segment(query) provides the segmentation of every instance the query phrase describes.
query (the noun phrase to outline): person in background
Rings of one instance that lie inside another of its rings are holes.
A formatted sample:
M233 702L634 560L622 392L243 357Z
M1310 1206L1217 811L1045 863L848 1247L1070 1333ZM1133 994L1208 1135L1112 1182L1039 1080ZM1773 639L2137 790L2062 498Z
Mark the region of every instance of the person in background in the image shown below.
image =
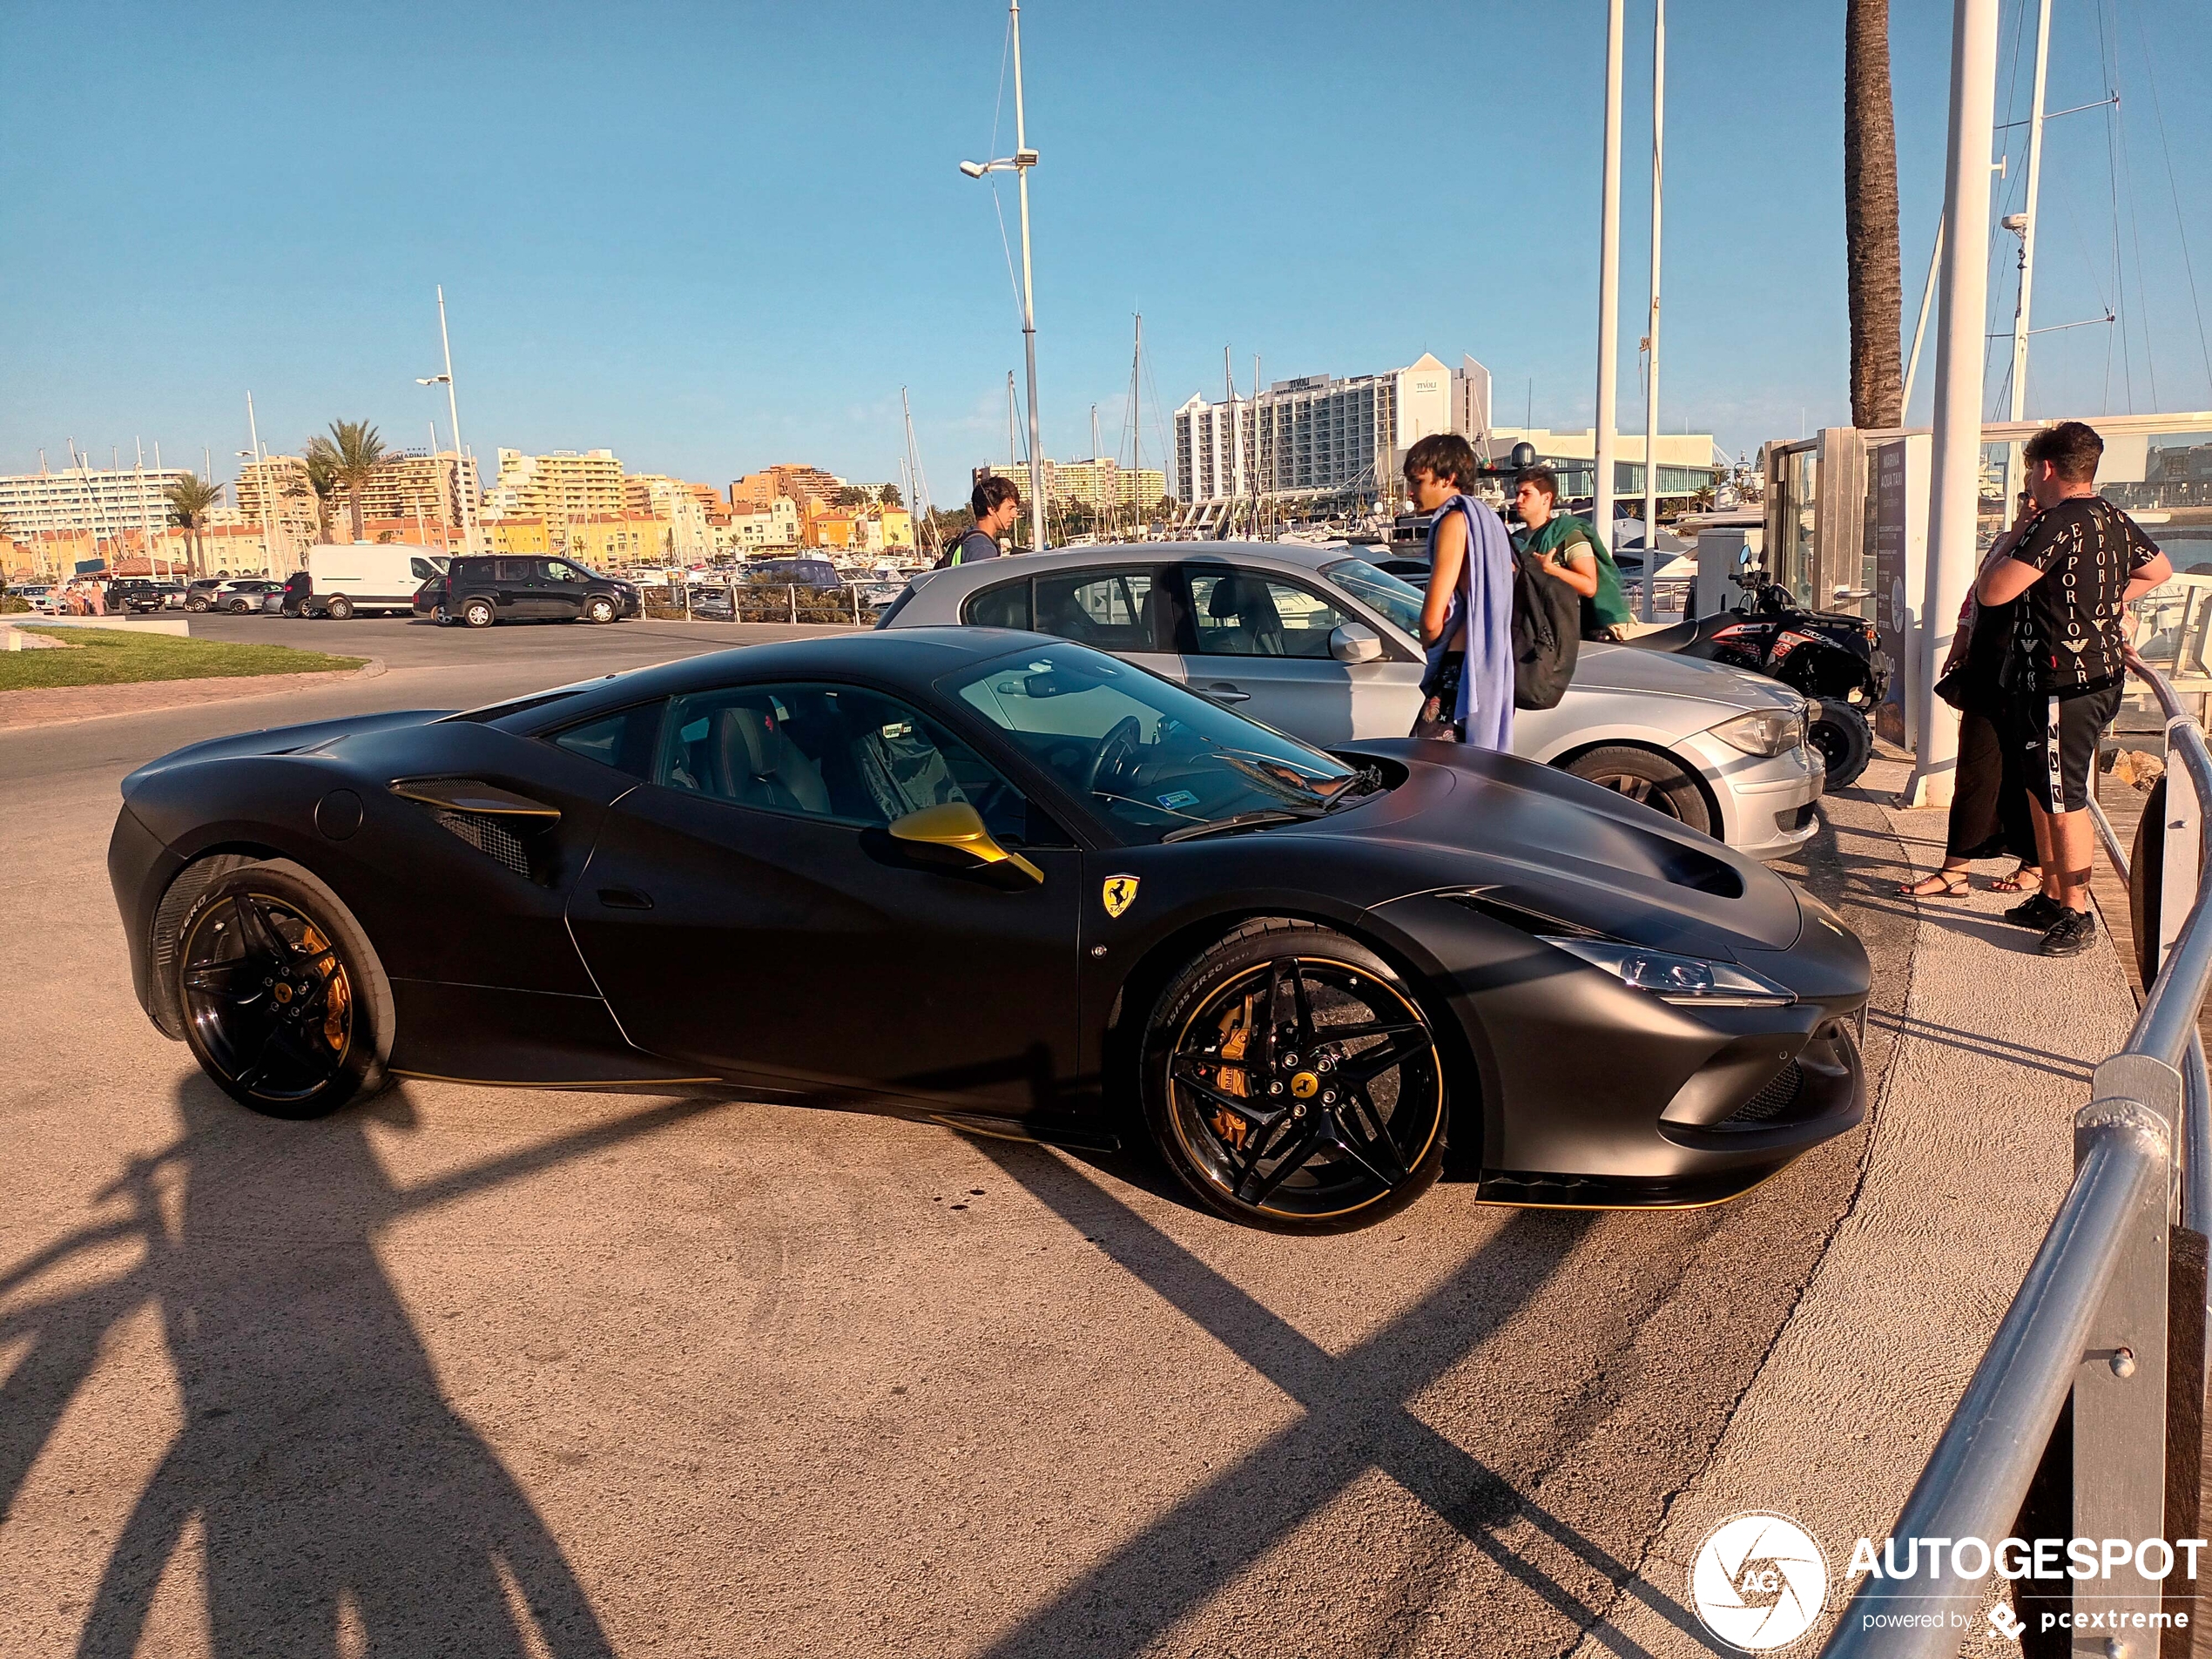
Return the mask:
M1565 583L1581 597L1581 637L1586 640L1617 641L1632 618L1616 568L1602 540L1585 519L1558 510L1558 481L1551 469L1536 466L1522 469L1516 476L1512 504L1524 528L1515 544L1539 556L1544 572Z
M2028 492L2040 511L2016 547L1979 573L1973 591L1979 604L1993 607L2020 602L2015 610L2006 710L2006 735L2027 780L2043 879L2040 891L2005 914L2007 921L2043 930L2042 954L2068 957L2090 948L2095 926L2087 907L2094 832L2087 810L2100 741L2119 709L2126 671L2122 617L2126 604L2164 583L2173 574L2168 559L2127 515L2097 493L2094 480L2104 442L2087 423L2068 421L2044 428L2023 446Z
M1431 664L1422 685L1426 701L1415 734L1446 738L1499 751L1510 749L1514 696L1512 625L1514 570L1512 545L1498 514L1469 492L1479 477L1480 463L1464 437L1439 433L1418 440L1408 451L1403 471L1416 509L1433 516L1429 532L1430 574L1421 619L1421 637Z
M1943 864L1936 873L1896 889L1901 897L1955 897L1972 890L1967 865L1979 859L2009 855L2018 860L2014 871L1992 882L1993 891L2027 892L2040 888L2042 874L2027 790L2013 747L2004 740L2000 728L2006 710L2002 673L2012 644L2013 612L2020 601L2000 606L1981 606L1970 593L1961 606L1952 649L1937 683L1938 691L1959 711L1958 757ZM2030 496L2021 493L2013 527L1997 538L1984 563L1985 570L2007 556L2026 534L2036 511Z
M976 523L948 553L939 568L946 568L1001 556L1000 538L1010 536L1021 515L1022 504L1016 486L1008 479L993 475L977 482L971 494L971 510Z

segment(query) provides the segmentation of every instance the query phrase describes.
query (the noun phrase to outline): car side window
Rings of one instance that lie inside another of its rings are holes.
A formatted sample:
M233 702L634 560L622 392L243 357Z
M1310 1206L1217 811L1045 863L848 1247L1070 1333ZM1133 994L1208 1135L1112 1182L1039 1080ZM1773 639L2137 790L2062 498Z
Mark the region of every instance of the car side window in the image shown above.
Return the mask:
M1161 594L1153 570L1132 568L1072 572L1035 579L1035 630L1112 652L1144 653L1172 649L1172 643L1157 639L1157 617Z
M1025 630L1031 629L1030 583L1025 578L988 589L970 597L964 610L964 620L968 625Z
M410 574L418 582L429 581L436 573L427 559L420 556L411 556L410 561Z
M1330 634L1347 619L1339 610L1300 586L1247 570L1202 566L1189 571L1192 621L1200 655L1330 658Z
M974 806L994 836L1008 843L1029 840L1030 815L1027 799L965 743L907 705L873 691L836 685L794 684L726 689L672 698L651 777L657 784L748 807L792 813L862 827L880 827L916 811L958 801Z
M502 583L527 583L533 580L536 574L532 561L525 559L501 559L494 562L493 580Z
M658 699L569 726L550 735L549 740L563 750L640 779L651 777L653 768L655 744L666 700Z
M547 579L557 583L582 584L588 580L583 572L563 562L556 560L548 562L545 567Z

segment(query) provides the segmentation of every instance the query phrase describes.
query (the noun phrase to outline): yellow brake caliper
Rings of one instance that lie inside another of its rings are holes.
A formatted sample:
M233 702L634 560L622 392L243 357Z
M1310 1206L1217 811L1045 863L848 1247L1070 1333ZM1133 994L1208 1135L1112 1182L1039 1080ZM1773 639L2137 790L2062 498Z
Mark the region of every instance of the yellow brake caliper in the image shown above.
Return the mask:
M345 1046L350 1000L349 987L344 969L334 961L326 975L328 988L326 1001L326 1014L322 1028L325 1041L334 1050L342 1050ZM303 923L302 948L314 954L332 949L328 941L310 923Z

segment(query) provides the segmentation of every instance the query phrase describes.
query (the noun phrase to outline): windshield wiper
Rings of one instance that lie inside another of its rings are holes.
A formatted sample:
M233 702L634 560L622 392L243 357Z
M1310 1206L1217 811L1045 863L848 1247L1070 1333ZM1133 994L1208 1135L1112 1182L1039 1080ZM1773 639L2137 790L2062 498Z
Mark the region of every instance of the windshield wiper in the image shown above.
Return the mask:
M1276 809L1265 809L1238 813L1222 819L1181 827L1169 832L1161 837L1162 844L1184 840L1211 833L1280 823L1305 821L1319 815L1319 812L1297 813Z
M1385 788L1386 785L1379 767L1372 765L1363 768L1344 784L1322 808L1324 812L1332 811L1352 801L1361 799Z

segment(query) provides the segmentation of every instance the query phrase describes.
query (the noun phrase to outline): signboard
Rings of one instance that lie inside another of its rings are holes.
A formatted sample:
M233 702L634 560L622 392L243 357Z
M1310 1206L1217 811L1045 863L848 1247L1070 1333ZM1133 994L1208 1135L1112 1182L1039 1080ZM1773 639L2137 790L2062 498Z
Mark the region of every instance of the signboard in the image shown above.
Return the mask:
M1932 442L1927 435L1915 435L1871 446L1868 469L1873 482L1873 510L1871 529L1875 560L1874 598L1877 649L1889 674L1885 702L1873 711L1877 735L1902 746L1915 747L1925 713L1919 660L1925 634L1919 608L1926 586L1927 518Z
M106 563L103 557L89 560L76 561L74 567L74 573L80 576L100 573L106 570Z

